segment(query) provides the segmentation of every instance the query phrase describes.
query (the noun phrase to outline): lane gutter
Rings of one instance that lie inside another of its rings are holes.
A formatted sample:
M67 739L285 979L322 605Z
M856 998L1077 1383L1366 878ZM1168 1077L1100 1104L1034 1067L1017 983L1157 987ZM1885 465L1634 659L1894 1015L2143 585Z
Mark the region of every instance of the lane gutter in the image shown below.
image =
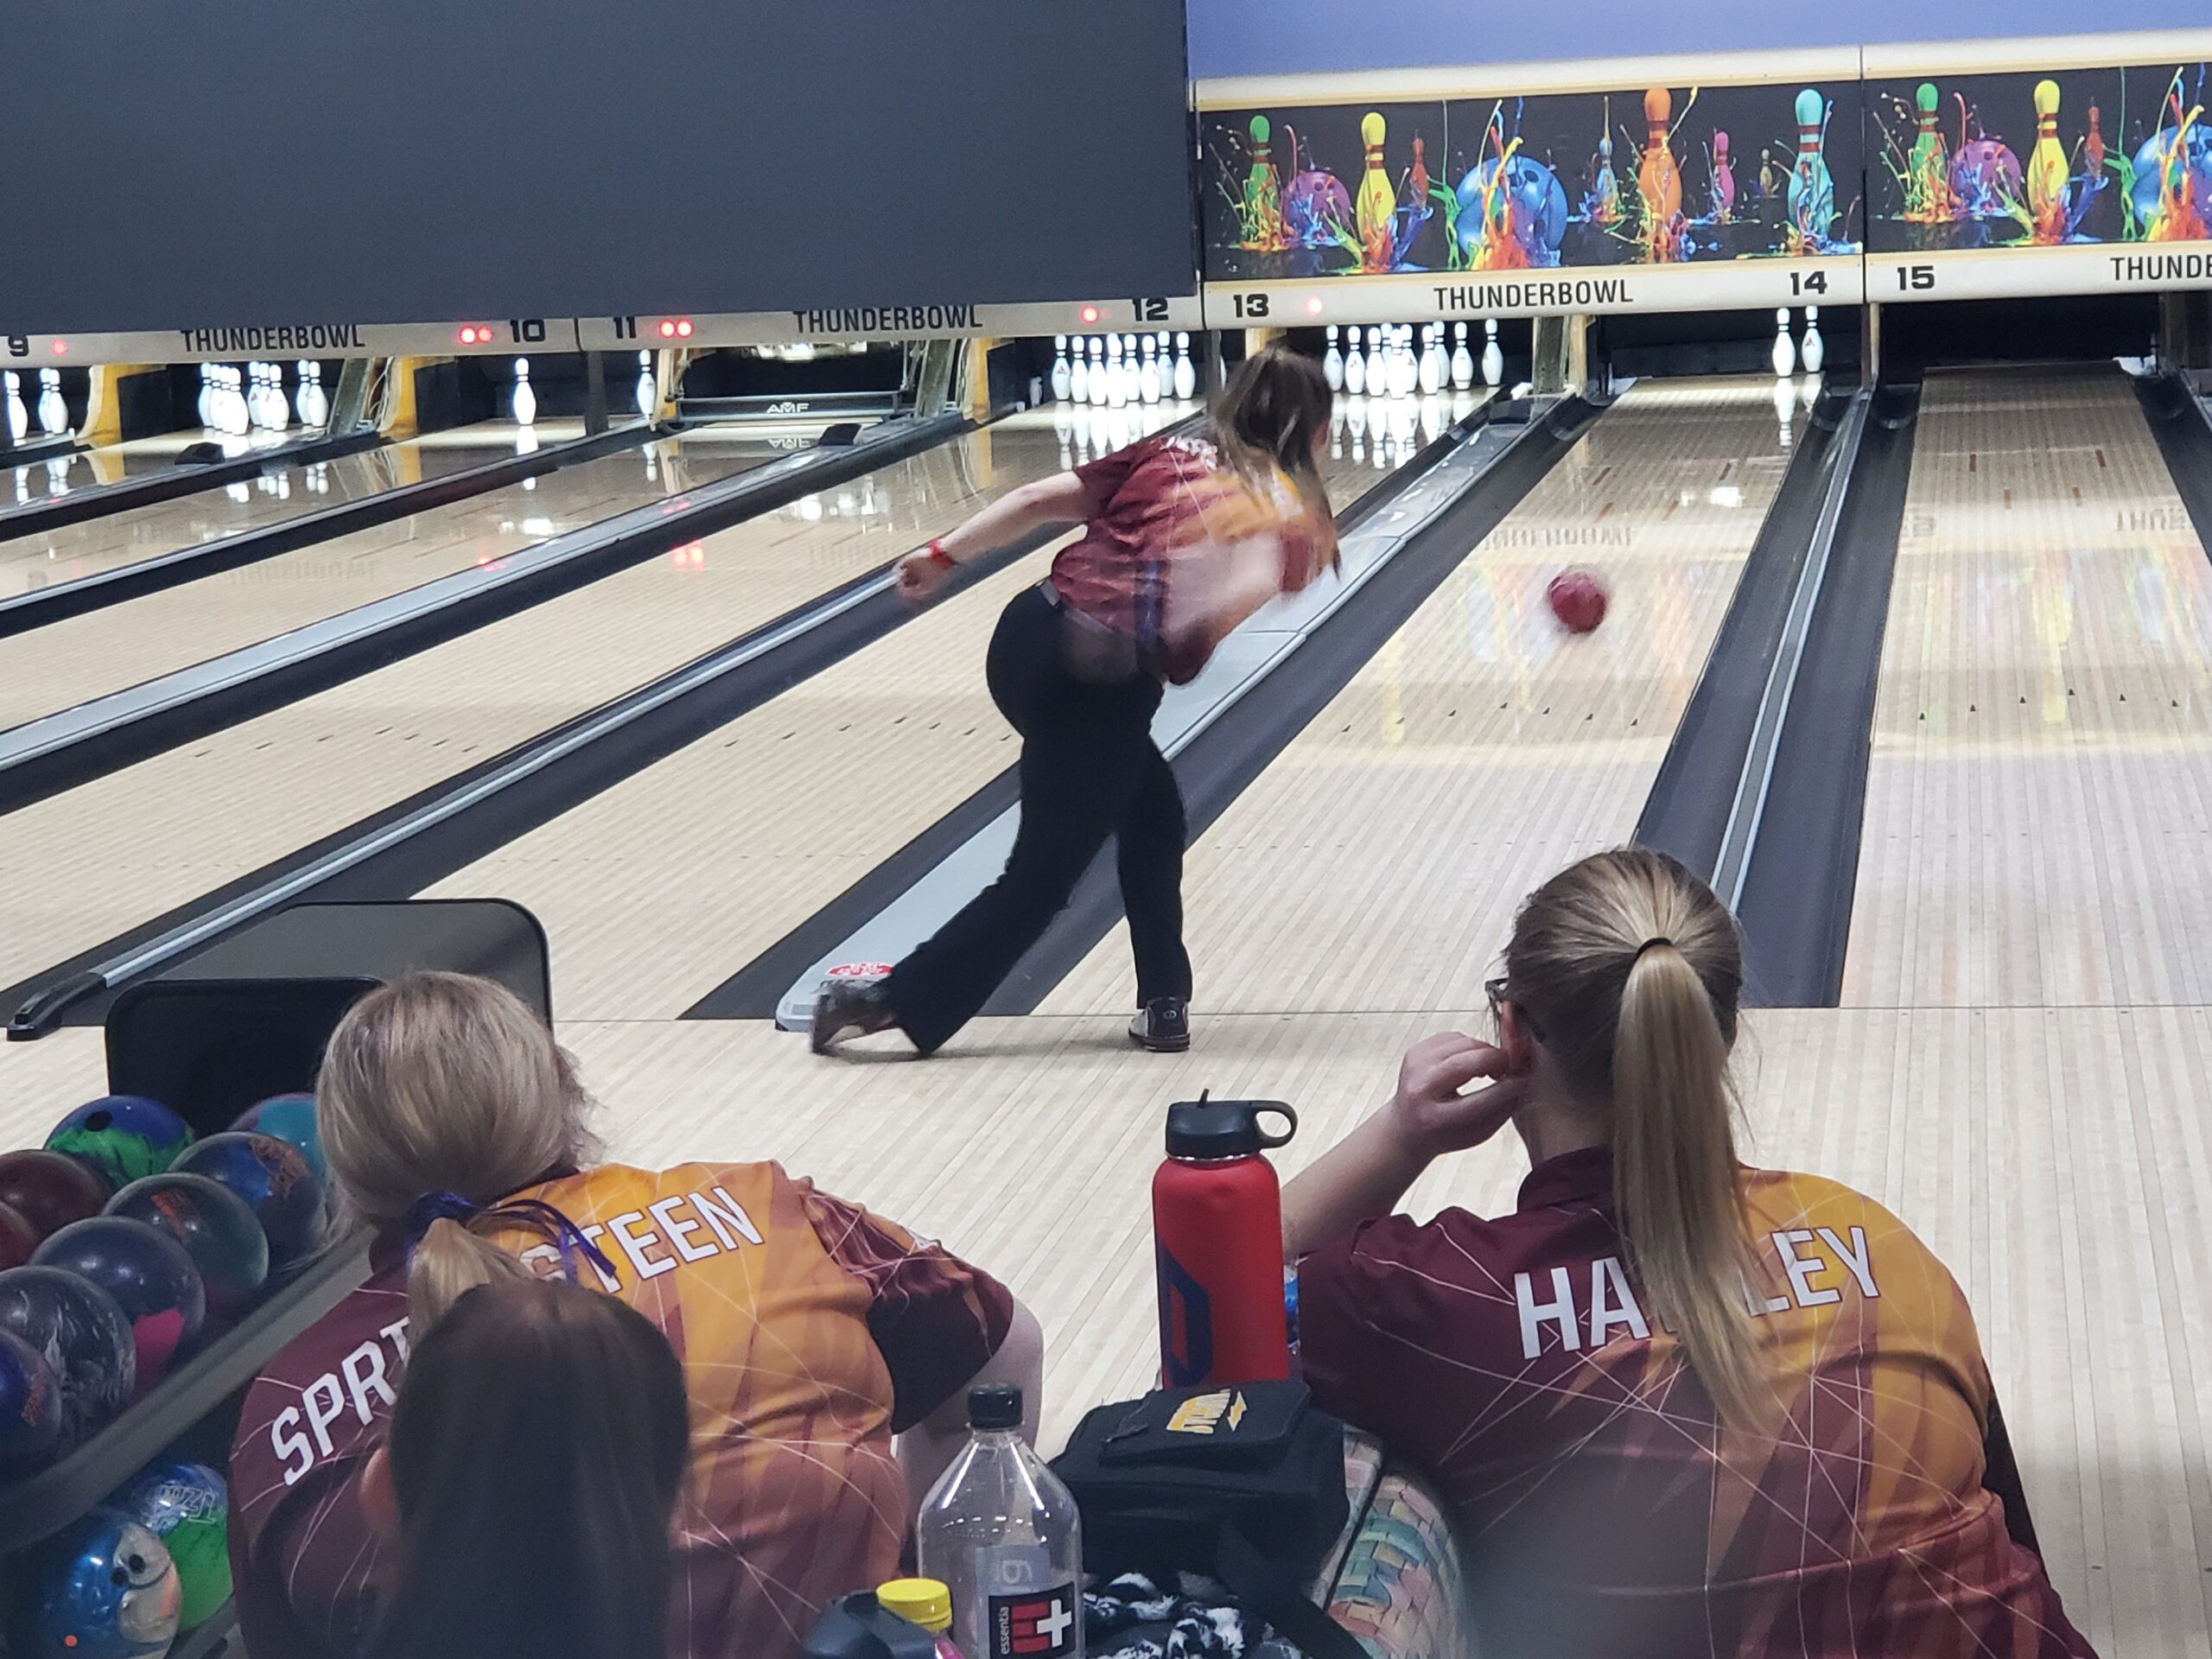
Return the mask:
M1786 649L1801 645L1807 593L1817 594L1819 574L1811 569L1826 512L1855 458L1867 395L1859 388L1825 387L1752 543L1745 568L1698 682L1655 779L1632 838L1637 844L1669 853L1712 881L1742 788L1728 785L1747 776L1747 760L1772 701L1776 674Z
M1715 888L1736 910L1745 938L1747 1004L1762 1007L1834 1007L1839 1002L1855 891L1880 663L1916 435L1920 387L1915 384L1881 386L1864 410L1852 466L1834 477L1822 505L1821 536L1792 602L1790 628L1765 681L1756 732L1729 798L1729 820L1715 869Z

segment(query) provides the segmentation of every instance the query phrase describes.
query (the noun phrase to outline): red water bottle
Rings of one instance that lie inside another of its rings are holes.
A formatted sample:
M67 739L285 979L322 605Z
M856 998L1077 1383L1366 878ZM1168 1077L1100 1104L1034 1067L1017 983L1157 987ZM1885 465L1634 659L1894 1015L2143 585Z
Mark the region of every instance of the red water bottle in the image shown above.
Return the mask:
M1168 1108L1166 1159L1156 1173L1153 1187L1163 1382L1169 1388L1282 1379L1289 1374L1280 1193L1275 1172L1261 1153L1287 1143L1296 1130L1296 1113L1278 1102L1211 1101L1202 1097ZM1265 1114L1280 1115L1290 1127L1278 1136L1264 1133L1258 1120Z

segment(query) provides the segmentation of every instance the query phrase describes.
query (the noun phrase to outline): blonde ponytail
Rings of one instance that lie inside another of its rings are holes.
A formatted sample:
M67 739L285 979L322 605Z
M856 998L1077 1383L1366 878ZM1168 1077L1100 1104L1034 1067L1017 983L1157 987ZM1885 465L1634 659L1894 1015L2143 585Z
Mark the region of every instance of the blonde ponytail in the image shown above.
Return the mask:
M1613 1146L1617 1209L1633 1266L1658 1317L1671 1329L1724 1420L1742 1424L1756 1418L1759 1355L1743 1300L1750 1270L1734 1135L1735 1100L1727 1070L1728 1050L1699 973L1670 940L1640 950L1625 978L1613 1049Z
M432 1221L413 1249L407 1281L410 1344L418 1342L466 1292L486 1283L534 1277L519 1260L474 1233L462 1221L442 1216Z
M1742 983L1741 946L1733 919L1704 881L1667 855L1628 848L1589 857L1553 878L1523 904L1507 955L1507 992L1578 1096L1610 1106L1617 1216L1629 1263L1657 1319L1673 1332L1724 1421L1745 1426L1764 1416L1760 1349L1745 1303L1753 1281L1735 1136L1737 1100L1729 1070Z

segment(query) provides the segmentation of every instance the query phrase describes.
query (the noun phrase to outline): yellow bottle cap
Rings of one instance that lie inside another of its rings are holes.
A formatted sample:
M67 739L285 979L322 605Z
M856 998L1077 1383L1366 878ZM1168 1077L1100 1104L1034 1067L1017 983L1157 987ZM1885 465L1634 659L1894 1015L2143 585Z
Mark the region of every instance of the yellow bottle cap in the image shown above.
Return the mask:
M880 1586L875 1592L880 1606L932 1632L942 1633L948 1630L952 1618L949 1587L939 1580L918 1578L893 1580Z

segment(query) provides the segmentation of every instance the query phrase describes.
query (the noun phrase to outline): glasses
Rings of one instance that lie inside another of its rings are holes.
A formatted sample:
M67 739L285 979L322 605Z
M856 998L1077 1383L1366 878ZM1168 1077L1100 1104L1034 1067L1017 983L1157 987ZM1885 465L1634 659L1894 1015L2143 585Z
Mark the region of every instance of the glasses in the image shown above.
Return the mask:
M1520 1012L1521 1023L1531 1039L1540 1043L1544 1040L1542 1030L1524 1006L1516 1001L1510 994L1509 981L1504 976L1488 980L1484 986L1489 1002L1491 1013L1494 1024L1499 1023L1502 1007L1510 1001Z

